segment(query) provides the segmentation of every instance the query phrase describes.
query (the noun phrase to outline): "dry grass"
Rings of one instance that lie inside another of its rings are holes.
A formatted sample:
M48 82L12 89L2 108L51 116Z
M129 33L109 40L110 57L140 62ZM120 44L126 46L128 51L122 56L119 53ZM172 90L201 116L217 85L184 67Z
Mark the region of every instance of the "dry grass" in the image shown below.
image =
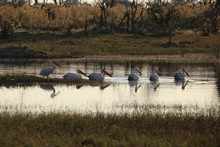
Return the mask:
M26 46L36 51L42 51L46 53L52 57L70 57L88 55L155 55L174 54L197 53L214 53L218 52L219 47L220 43L218 39L220 37L220 33L215 34L205 37L198 33L177 35L173 36L173 43L170 47L167 44L168 37L145 36L129 34L123 34L119 33L111 34L96 34L91 31L89 38L85 39L82 32L69 37L63 35L45 32L45 33L32 34L28 33L20 33L16 34L10 39L1 41L0 48L5 48L9 46L19 46L20 43L22 47Z
M159 107L163 108L163 106L144 106L141 111L133 114L109 114L95 113L81 114L73 113L73 114L62 112L64 113L37 114L39 115L17 113L13 114L5 113L0 113L0 144L4 146L84 146L96 146L101 147L106 146L114 146L118 147L125 146L181 146L185 147L190 146L208 146L217 147L220 143L220 125L219 108L212 108L208 110L201 110L200 113L195 115L193 112L172 114L170 113L153 113L149 112L149 108L159 109L157 108ZM174 109L178 109L180 113L182 108L174 105Z

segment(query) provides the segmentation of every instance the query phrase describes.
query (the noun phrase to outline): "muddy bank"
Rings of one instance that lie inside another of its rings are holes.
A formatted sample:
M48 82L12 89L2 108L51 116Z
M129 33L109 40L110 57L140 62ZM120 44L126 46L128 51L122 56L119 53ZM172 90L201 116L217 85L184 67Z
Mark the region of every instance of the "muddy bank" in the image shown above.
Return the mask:
M33 76L23 75L17 74L13 74L15 75L0 75L0 86L4 86L8 87L12 86L31 86L39 84L64 84L68 86L69 85L87 85L94 86L107 85L108 83L109 82L97 81L93 81L86 79L72 79L54 78L44 78Z

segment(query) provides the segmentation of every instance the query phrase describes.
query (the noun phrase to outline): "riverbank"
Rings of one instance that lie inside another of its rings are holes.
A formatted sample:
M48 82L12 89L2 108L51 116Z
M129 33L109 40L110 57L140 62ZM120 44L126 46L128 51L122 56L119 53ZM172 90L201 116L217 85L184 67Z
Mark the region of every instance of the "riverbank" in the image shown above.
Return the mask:
M143 62L162 63L203 63L218 64L220 60L218 56L220 55L216 54L208 53L206 54L202 53L198 53L194 54L186 53L188 54L181 55L175 54L177 55L92 55L78 56L70 58L0 58L0 63L16 63L41 62L45 62L47 59L48 61L52 59L61 62L65 63L65 62L69 63L70 62L111 62L113 63L116 62L120 63L121 62Z
M162 37L154 36L144 36L132 34L109 33L105 34L92 34L87 38L82 37L82 34L67 36L57 34L45 33L36 34L26 33L16 33L15 35L8 39L0 41L0 61L4 61L8 60L15 61L31 59L39 60L44 59L52 59L77 62L78 61L115 61L119 62L128 61L160 62L191 63L214 63L218 62L220 53L219 51L220 43L219 41L220 33L214 34L204 37L200 33L180 34L174 35L172 39L173 43L170 47L167 44L167 37L161 36Z

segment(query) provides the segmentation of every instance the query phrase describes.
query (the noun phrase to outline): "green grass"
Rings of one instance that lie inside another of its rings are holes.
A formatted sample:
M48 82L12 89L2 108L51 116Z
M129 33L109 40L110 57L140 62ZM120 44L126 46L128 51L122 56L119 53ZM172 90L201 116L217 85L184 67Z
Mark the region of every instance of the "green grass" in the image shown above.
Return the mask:
M208 146L216 147L220 145L220 126L219 107L202 110L196 114L192 112L184 113L153 113L148 110L151 108L158 109L158 107L163 108L163 106L144 106L141 110L132 114L124 113L118 114L110 113L112 114L94 113L81 114L75 113L69 113L61 112L63 113L35 114L25 114L17 113L11 114L4 112L0 113L0 144L4 146L84 146L82 145L102 147L109 146L119 147L124 146L160 146L164 147L171 146L180 146L184 147L193 146L195 147ZM178 106L174 106L174 110L182 108Z

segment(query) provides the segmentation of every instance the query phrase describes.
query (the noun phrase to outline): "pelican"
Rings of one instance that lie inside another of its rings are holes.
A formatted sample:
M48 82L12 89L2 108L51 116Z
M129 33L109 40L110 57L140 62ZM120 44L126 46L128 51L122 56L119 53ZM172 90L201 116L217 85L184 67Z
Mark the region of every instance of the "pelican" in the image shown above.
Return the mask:
M130 73L128 76L128 80L131 81L138 81L139 79L140 74L141 76L141 72L138 67L136 67L134 72Z
M159 80L159 77L160 73L157 67L156 67L153 69L157 72L152 73L150 76L149 80L153 82L155 82Z
M64 76L63 74L63 78L66 79L80 79L83 77L80 75L83 75L87 77L87 75L79 69L77 69L76 73L70 73L70 72L65 74Z
M181 80L185 80L186 75L189 77L189 74L185 68L182 68L182 72L181 71L178 71L174 74L174 79L175 79L175 81L181 81ZM185 75L185 74L187 74Z
M103 69L102 69L100 73L93 73L88 76L89 80L95 80L100 81L104 81L105 75L110 76L108 77L112 77L112 75Z
M39 75L46 76L48 79L49 77L49 75L53 73L56 68L56 66L61 67L58 63L54 61L50 61L50 67L46 67L42 68L39 74Z

